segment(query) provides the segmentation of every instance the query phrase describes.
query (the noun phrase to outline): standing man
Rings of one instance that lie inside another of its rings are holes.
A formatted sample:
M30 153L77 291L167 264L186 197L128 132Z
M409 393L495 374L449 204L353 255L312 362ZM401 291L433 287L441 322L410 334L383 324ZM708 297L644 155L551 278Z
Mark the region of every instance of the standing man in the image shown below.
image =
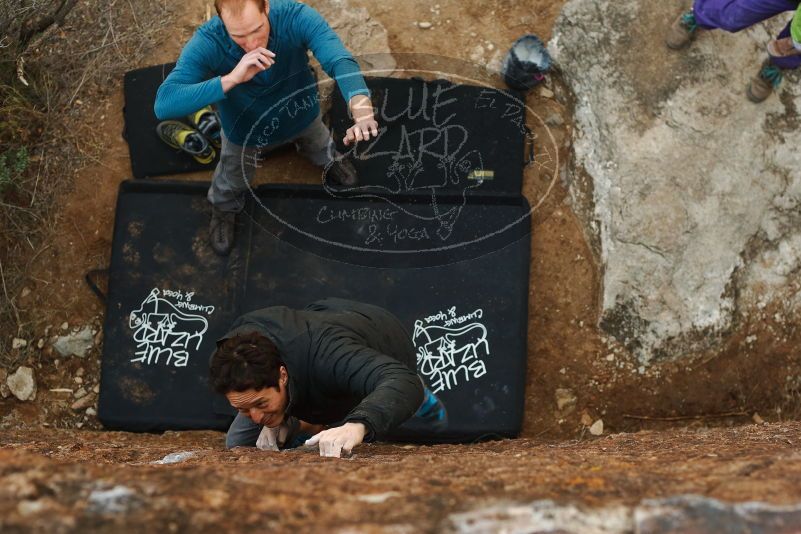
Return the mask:
M666 39L666 45L672 49L681 49L690 43L699 29L722 29L729 32L738 32L762 21L788 11L794 11L794 17L777 37L767 45L768 57L761 66L759 71L747 86L747 96L753 102L758 103L764 101L780 84L783 78L782 70L798 68L801 64L801 15L799 7L800 0L695 0L692 9L679 15L672 25Z
M257 446L276 450L291 442L299 434L314 435L305 444L319 446L321 456L339 457L364 441L380 439L412 417L425 428L438 431L448 425L445 407L423 384L416 372L416 357L410 337L398 319L388 311L376 306L340 299L330 298L313 303L300 311L281 306L256 310L237 319L229 331L218 343L210 363L210 383L215 391L225 396L238 413L227 434L226 447Z
M228 255L234 243L235 216L244 206L244 196L261 156L279 145L295 142L300 153L315 164L328 168L328 175L337 185L354 186L357 180L354 167L336 153L331 135L321 120L318 94L314 75L308 64L307 50L311 50L327 74L334 78L347 101L354 121L342 141L347 145L378 135L378 129L368 91L357 63L321 15L309 6L290 0L214 0L218 15L199 28L184 48L175 67L159 88L154 107L155 114L161 120L183 117L210 104L217 104L223 130L220 160L214 172L207 198L212 205L210 232L211 247L220 255Z

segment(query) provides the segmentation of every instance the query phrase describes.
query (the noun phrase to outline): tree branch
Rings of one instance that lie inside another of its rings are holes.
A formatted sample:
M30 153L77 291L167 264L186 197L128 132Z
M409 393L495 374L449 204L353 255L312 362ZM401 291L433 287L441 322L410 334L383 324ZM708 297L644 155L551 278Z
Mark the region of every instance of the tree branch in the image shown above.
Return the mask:
M27 20L22 24L19 34L19 44L18 53L22 53L31 39L37 34L43 32L54 24L61 25L68 14L76 4L77 0L61 0L57 9L51 13Z

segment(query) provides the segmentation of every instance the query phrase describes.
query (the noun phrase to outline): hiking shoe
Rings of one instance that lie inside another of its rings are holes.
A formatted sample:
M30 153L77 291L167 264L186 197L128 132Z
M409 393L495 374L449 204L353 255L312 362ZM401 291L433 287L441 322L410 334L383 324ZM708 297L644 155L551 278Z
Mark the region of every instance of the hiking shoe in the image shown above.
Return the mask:
M157 133L162 140L171 147L187 153L193 156L199 163L208 164L212 162L216 156L216 152L207 139L198 131L182 122L174 120L167 120L159 123L156 129Z
M221 256L228 256L233 247L235 232L235 220L236 214L233 212L224 212L212 207L212 216L209 231L209 241L211 246L215 253Z
M671 25L667 35L665 39L665 43L668 48L676 50L686 47L693 39L698 28L693 11L689 10L680 14Z
M764 61L758 73L750 82L747 88L747 96L749 100L755 103L760 103L767 99L774 90L778 88L784 75L780 69L768 61Z
M197 130L218 150L221 146L221 123L217 112L209 106L207 106L189 115L187 118L190 124Z
M794 44L792 37L787 37L783 38L779 38L769 41L767 48L768 55L776 58L789 57L801 55L801 48L797 48Z
M327 177L333 185L338 185L350 187L354 186L358 184L358 178L355 167L353 165L349 160L342 158L334 161L334 162L328 170Z

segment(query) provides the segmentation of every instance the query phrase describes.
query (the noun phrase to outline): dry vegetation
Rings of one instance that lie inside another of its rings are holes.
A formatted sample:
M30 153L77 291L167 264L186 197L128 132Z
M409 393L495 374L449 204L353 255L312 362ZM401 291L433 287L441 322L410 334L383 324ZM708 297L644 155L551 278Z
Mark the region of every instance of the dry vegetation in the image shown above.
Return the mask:
M15 303L21 290L22 276L38 256L48 248L48 240L58 228L57 202L71 186L74 172L90 162L100 163L98 157L110 132L94 130L85 117L91 109L119 86L124 72L141 65L141 60L157 45L174 18L175 5L159 0L82 0L0 0L0 137L0 330L6 334L0 338L0 366L10 368L20 364L25 352L15 353L10 350L11 338L28 334L31 319L19 311Z

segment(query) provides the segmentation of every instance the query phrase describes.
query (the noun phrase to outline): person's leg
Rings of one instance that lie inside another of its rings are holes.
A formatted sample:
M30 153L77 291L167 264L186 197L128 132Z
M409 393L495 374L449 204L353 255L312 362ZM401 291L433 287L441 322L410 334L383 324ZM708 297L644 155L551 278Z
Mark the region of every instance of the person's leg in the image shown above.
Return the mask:
M751 80L748 85L746 93L748 98L755 103L759 103L767 99L779 86L783 78L783 70L798 68L801 64L801 55L779 56L771 55L769 51L768 57L761 66L758 72ZM777 39L786 38L790 36L790 23L778 34Z
M261 149L257 147L244 147L231 142L222 134L222 144L219 162L212 176L212 182L207 195L209 201L215 209L225 212L240 212L244 206L244 195L248 188L258 165Z
M209 239L213 250L218 254L224 256L229 254L234 245L235 215L242 210L245 204L245 194L254 175L261 152L259 147L244 147L231 142L222 134L220 159L212 177L212 182L206 197L212 206L212 217L209 232Z
M314 164L323 167L332 162L335 158L336 151L331 133L322 121L321 115L318 115L309 126L293 139L300 154Z
M262 427L254 422L248 417L238 412L226 435L226 448L231 448L240 446L245 447L255 447Z
M785 70L801 67L801 54L781 57L775 56L769 54L770 63L780 69ZM791 36L790 32L791 22L788 22L784 29L777 35L776 39L778 40L787 38Z
M700 28L709 29L720 29L730 32L737 32L784 12L797 9L799 3L795 0L695 0L693 7L695 21Z
M695 15L691 9L679 14L671 25L665 38L665 43L669 49L678 50L684 48L692 41L697 33L698 25L695 20Z
M332 182L340 185L353 186L358 182L355 169L351 163L336 151L334 142L331 133L322 121L319 113L313 122L297 136L293 139L299 153L315 165L326 168Z
M665 42L668 47L677 50L683 48L692 41L698 29L720 29L730 32L737 32L783 12L796 9L798 5L798 0L695 0L692 9L682 13L674 20L666 37Z

